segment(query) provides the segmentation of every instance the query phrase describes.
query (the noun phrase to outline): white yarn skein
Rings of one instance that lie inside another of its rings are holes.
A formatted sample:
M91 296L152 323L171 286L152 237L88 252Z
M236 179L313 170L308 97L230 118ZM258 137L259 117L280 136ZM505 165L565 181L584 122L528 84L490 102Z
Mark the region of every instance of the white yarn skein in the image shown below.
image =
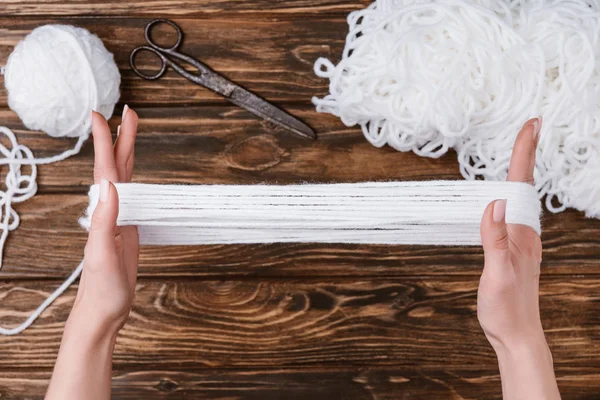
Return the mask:
M97 111L109 119L119 98L120 75L112 54L104 46L101 40L95 35L83 28L66 25L45 25L35 29L19 43L9 57L4 71L9 107L18 114L26 127L32 130L41 130L53 137L87 137L91 131L91 110Z
M372 182L349 184L257 185L200 185L192 186L176 185L116 184L119 195L119 214L117 225L138 225L141 245L183 245L298 242L312 243L481 245L480 224L485 208L495 199L507 199L506 223L527 225L540 234L540 203L535 188L529 184L516 182L453 181L427 181L423 182ZM86 214L79 220L82 227L89 229L99 195L98 185L93 185L89 193L90 201Z
M378 0L367 8L348 15L349 32L341 61L336 65L323 57L315 63L315 74L330 80L329 94L322 98L312 98L319 111L336 115L348 126L359 125L367 139L378 148L387 144L400 151L412 151L421 156L437 158L454 148L458 154L461 174L467 179L505 180L515 138L521 126L528 118L543 115L544 120L537 155L535 178L539 194L546 197L546 207L553 212L560 212L569 206L586 212L586 216L600 218L600 44L600 1L522 0Z

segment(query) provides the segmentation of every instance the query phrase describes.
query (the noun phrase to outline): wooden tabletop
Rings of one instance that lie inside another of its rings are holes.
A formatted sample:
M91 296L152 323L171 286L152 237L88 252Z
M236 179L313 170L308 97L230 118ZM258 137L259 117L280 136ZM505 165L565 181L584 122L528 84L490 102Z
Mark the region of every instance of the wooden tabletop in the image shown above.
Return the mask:
M500 399L501 391L496 359L476 319L476 293L483 257L480 248L287 244L148 248L142 249L139 281L131 317L118 339L114 360L113 399ZM436 161L369 145L357 128L347 128L335 117L316 113L309 98L327 93L327 81L315 77L311 67L319 55L339 59L347 30L346 13L369 4L359 0L247 0L73 1L27 0L0 5L0 64L4 64L14 45L36 26L51 23L79 24L97 34L114 55L122 75L121 100L110 123L115 132L124 103L141 115L137 146L135 181L150 183L279 183L449 179L460 178L454 152ZM597 399L600 395L600 221L585 219L581 213L570 211L558 215L544 214L544 257L540 300L543 320L564 399ZM93 169L91 141L77 157L39 169L39 195L16 207L22 218L20 229L10 234L0 275L0 324L7 327L21 322L79 263L87 236L76 223L84 209ZM158 81L144 81L132 73L127 60L132 49L144 42L144 25L155 17L171 17L185 32L183 51L199 58L219 72L308 122L319 133L319 141L302 140L270 125L171 72ZM62 331L77 290L72 286L21 336L0 338L0 399L42 399L53 366ZM26 130L7 104L5 89L0 90L0 125L7 125L39 156L54 154L74 143Z

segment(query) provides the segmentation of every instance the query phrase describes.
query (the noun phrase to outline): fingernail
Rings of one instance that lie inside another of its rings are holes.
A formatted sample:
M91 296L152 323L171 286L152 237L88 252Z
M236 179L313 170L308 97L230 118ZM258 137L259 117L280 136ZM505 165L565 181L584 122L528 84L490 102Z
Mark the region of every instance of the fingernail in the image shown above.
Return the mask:
M118 138L120 134L120 130L121 126L120 124L117 128L117 134L116 132L117 138Z
M503 199L502 200L498 200L494 203L493 212L493 218L494 222L498 223L504 220L506 211L506 201L507 200Z
M122 118L122 125L125 120L127 113L129 109L128 105L126 104L123 109Z
M102 179L100 185L100 202L105 203L106 203L108 199L109 189L109 181L105 179Z

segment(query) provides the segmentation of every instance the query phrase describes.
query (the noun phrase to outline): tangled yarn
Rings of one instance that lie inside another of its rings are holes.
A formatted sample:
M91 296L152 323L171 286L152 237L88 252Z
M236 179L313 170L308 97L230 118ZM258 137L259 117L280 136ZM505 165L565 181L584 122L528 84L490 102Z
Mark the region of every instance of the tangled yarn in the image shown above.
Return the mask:
M26 161L30 162L35 158L29 148L18 143L14 133L9 129L5 127L0 127L0 133L8 139L10 143L10 149L0 142L0 152L3 158L0 159L0 165L8 165L8 170L5 176L5 189L0 192L0 267L2 264L2 252L6 240L10 231L14 230L19 226L20 220L19 216L13 208L13 203L17 203L25 201L34 196L37 191L37 185L36 181L37 173L37 167L32 162L29 174L21 172L21 162Z
M336 115L348 126L359 125L367 139L377 148L387 144L400 151L412 151L421 156L437 158L453 149L457 152L461 174L467 179L505 180L514 141L523 123L530 117L543 116L535 173L536 188L550 211L559 212L569 206L586 212L587 217L600 217L600 0L378 0L366 9L353 12L348 16L349 31L341 61L336 65L323 57L316 61L315 74L330 80L329 94L322 98L312 98L319 111Z
M108 52L99 38L85 29L66 25L45 25L35 29L19 43L9 57L4 71L9 107L18 114L26 127L33 130L41 130L53 137L87 137L91 130L90 110L95 110L109 119L119 98L120 75L112 54Z

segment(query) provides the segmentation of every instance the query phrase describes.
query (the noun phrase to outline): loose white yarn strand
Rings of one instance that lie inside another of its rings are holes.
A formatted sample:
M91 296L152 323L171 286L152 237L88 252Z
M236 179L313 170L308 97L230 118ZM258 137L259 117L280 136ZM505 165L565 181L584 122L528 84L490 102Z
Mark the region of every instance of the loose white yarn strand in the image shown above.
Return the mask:
M0 327L0 335L10 336L19 334L25 330L40 316L42 312L67 290L76 279L80 276L83 269L84 260L79 265L63 283L45 300L38 307L23 323L16 327L8 329L6 328Z
M0 159L0 165L8 165L8 170L5 177L5 190L0 190L0 206L3 210L0 214L0 229L2 232L0 235L0 270L2 267L4 245L10 231L17 229L20 223L20 219L13 207L13 203L18 203L23 202L33 197L37 192L37 164L47 164L63 160L78 153L85 142L88 136L80 136L74 147L59 154L54 156L42 158L36 158L28 147L18 142L15 135L9 128L0 126L0 133L8 138L10 145L10 149L0 142L0 152L2 156ZM20 167L24 165L29 166L30 170L29 174L22 172Z
M10 149L0 142L0 152L4 158L0 158L0 165L8 165L8 170L5 177L5 190L0 190L0 205L1 209L0 218L0 270L2 267L4 246L9 233L17 228L21 220L12 205L32 198L37 192L37 165L50 163L63 160L79 152L88 136L80 136L74 147L55 156L36 159L31 151L27 146L19 144L13 132L8 127L0 127L0 133L7 137L10 143ZM0 327L0 335L16 335L28 328L51 303L63 293L80 275L83 267L83 260L69 277L19 326L9 329ZM20 170L22 165L28 165L31 170L28 175Z

